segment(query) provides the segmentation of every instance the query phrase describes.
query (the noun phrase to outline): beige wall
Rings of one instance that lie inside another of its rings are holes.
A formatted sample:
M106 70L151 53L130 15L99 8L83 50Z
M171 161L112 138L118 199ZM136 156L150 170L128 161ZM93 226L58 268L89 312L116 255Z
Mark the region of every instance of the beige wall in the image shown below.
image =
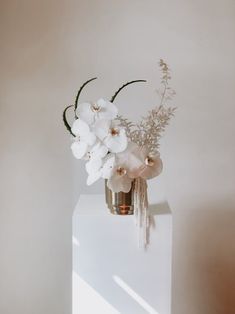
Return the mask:
M92 99L100 96L107 97L123 82L131 79L146 78L150 83L146 86L132 87L121 96L118 102L121 112L135 119L149 109L156 101L155 89L160 81L156 61L163 56L173 69L173 84L178 93L175 102L179 109L162 142L162 155L166 166L160 182L174 213L173 308L173 314L232 314L235 307L235 247L233 241L235 234L235 152L234 143L235 121L234 116L235 82L235 2L231 0L184 0L168 1L150 0L146 1L134 0L67 1L55 0L34 1L24 0L9 0L0 2L1 69L0 88L0 140L1 144L0 165L1 180L0 187L1 206L0 217L0 314L70 314L71 277L71 213L80 191L102 192L102 182L89 189L85 188L83 168L71 158L69 147L70 141L61 124L61 113L64 106L72 101L76 90L84 80L97 75L101 79L86 89L82 99Z

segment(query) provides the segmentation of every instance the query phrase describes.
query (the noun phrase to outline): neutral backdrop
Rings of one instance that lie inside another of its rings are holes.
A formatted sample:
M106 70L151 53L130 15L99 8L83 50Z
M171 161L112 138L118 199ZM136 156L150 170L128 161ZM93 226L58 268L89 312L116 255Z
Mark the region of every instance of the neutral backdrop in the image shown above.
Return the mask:
M0 189L0 314L71 314L71 222L73 209L80 193L103 193L103 182L98 183L89 189L85 188L85 172L81 163L73 159L69 148L71 141L62 124L61 116L64 106L73 103L77 89L85 80L98 75L99 81L88 86L81 99L88 100L110 96L124 81L143 78L148 80L148 84L131 87L120 96L117 103L122 113L135 120L157 104L158 99L155 91L159 84L158 60L163 57L170 65L173 75L172 84L177 93L174 103L179 108L162 141L161 151L164 164L164 171L157 185L153 179L149 189L163 190L174 214L172 314L233 314L235 307L235 125L235 88L235 4L234 0L118 0L83 1L77 0L1 0L0 5L1 70L0 85L0 172L1 176Z

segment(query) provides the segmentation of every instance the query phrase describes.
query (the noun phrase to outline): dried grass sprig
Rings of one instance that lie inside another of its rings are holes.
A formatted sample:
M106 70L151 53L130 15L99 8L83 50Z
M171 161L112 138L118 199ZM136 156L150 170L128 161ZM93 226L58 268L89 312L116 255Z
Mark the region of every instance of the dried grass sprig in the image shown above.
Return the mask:
M175 92L169 84L171 77L170 70L167 64L160 58L159 66L162 73L161 82L161 88L157 91L160 97L160 104L151 110L147 116L142 118L142 120L136 124L121 116L118 116L117 119L120 123L126 130L128 136L130 140L134 142L140 146L147 146L151 153L158 153L159 147L159 141L167 126L170 120L174 115L176 108L167 106L167 102L173 98L175 94Z
M160 98L160 106L168 104L167 103L167 101L172 99L176 93L175 94L175 90L170 87L169 82L171 79L171 71L168 65L162 60L164 59L160 59L159 64L160 70L162 73L161 81L161 85L160 89L157 89L157 92Z
M120 115L118 115L116 119L119 122L120 126L124 127L126 132L127 137L129 138L131 137L132 129L135 125L134 123Z
M171 118L174 114L175 108L156 107L156 108L149 112L148 116L143 118L141 122L136 125L136 129L131 132L130 137L132 141L136 143L140 146L144 146L148 147L149 151L153 153L158 153L159 145L159 141L163 133Z

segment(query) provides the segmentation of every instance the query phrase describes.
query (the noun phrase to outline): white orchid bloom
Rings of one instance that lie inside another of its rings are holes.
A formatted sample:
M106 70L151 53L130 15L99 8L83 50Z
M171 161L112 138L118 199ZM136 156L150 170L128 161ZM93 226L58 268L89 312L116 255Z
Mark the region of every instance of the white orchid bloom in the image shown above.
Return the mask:
M121 191L126 193L130 191L133 179L128 176L128 169L124 166L126 165L116 165L114 167L111 175L107 182L107 186L114 192L119 192Z
M85 166L88 174L87 183L87 185L90 185L97 181L101 176L102 172L101 173L101 168L103 164L103 158L107 155L108 151L107 147L106 147L102 144L99 142L87 152L86 157L88 160L88 161Z
M124 128L118 125L116 121L104 120L100 120L95 123L94 128L94 132L96 135L104 144L109 150L112 153L117 153L121 152L125 150L127 146L127 138L126 133Z
M78 116L88 124L91 125L96 121L102 119L111 120L116 118L118 111L117 107L112 103L101 98L97 102L91 103L83 103L79 105L77 110L78 112Z
M136 162L136 165L132 167L132 168L129 172L129 176L133 178L140 177L146 180L151 179L157 176L161 173L163 168L163 164L159 154L154 154L150 152L148 148L144 147L140 148L140 146L137 150L133 151L133 154L138 158L140 158L141 165L138 165L138 162Z
M87 123L86 123L80 119L76 119L78 120L75 120L72 126L72 131L75 136L75 140L71 146L72 151L75 158L79 159L83 158L86 154L88 150L89 146L94 145L95 141L96 143L96 138L95 134L91 132L90 128Z
M147 148L141 148L136 144L132 142L129 142L126 150L120 153L114 154L110 154L110 156L104 164L102 168L102 172L101 176L106 179L108 179L107 186L114 192L129 192L131 188L132 182L134 178L140 177L146 180L154 177L160 174L162 170L162 162L158 154L151 154Z
M140 157L135 155L138 150L139 146L133 142L129 142L127 148L123 152L115 154L109 154L102 168L102 178L108 179L107 184L110 189L114 192L118 192L122 191L125 192L129 192L131 188L132 180L133 182L133 177L128 176L136 167L140 167L141 164Z
M119 191L126 192L126 193L130 191L133 179L128 176L128 170L127 165L123 164L119 164L115 155L110 153L110 157L108 157L102 168L102 175L101 173L102 178L107 179L108 179L107 184L108 188L109 188L114 192L121 192Z

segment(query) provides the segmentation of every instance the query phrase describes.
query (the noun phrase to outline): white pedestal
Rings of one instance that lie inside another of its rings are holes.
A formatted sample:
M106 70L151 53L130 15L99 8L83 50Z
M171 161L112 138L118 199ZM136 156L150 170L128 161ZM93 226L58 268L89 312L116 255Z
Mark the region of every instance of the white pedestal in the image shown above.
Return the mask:
M150 244L147 250L138 248L137 229L135 225L133 216L118 216L110 214L105 204L104 195L81 195L75 210L73 220L73 314L138 314L142 313L161 314L171 314L171 268L172 234L172 216L167 203L151 208L155 221L155 228L150 231Z

